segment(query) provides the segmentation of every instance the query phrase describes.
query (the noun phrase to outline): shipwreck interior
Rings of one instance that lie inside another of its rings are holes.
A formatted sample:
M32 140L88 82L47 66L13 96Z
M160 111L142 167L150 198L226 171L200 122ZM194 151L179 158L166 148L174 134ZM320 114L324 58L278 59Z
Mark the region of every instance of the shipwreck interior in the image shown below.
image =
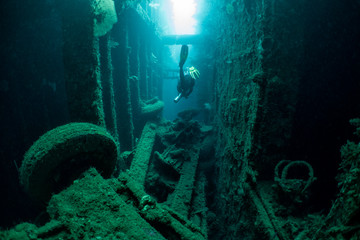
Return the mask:
M0 9L1 38L0 43L0 180L1 184L0 225L0 239L280 239L360 239L360 27L360 1L316 0L287 1L283 0L206 0L194 1L158 0L31 0L13 1L2 1ZM184 67L195 66L200 75L191 94L177 103L180 53L182 45L187 45L189 50ZM191 12L197 23L185 21L185 16Z

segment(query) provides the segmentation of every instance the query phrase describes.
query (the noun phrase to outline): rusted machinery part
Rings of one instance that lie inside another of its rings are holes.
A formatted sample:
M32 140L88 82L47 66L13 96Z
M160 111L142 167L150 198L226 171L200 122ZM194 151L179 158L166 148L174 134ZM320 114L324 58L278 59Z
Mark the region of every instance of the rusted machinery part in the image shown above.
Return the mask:
M163 110L164 106L164 102L162 101L157 98L153 98L146 102L145 101L141 107L141 113L143 116L144 117L151 117L156 116Z
M302 193L307 190L307 189L316 179L314 176L314 172L312 167L308 162L301 160L292 161L288 160L282 160L276 165L275 170L275 180L281 187L285 186L288 179L287 180L288 173L290 168L297 167L306 167L308 170L308 176L304 176L304 179L298 179L306 182L301 192ZM280 175L280 170L282 166L281 174Z
M106 130L106 129L90 123L71 123L56 128L47 132L38 139L30 148L26 153L20 169L20 182L31 197L37 202L48 201L52 193L57 192L71 184L77 177L91 166L95 167L105 177L109 177L113 171L116 163L118 153L116 144L112 136Z
M284 164L287 164L291 162L290 160L282 160L276 165L275 169L274 178L275 182L276 182L280 181L281 177L281 174L279 172L282 167L282 169L284 168Z
M142 217L149 223L160 233L168 239L190 239L203 240L207 239L205 233L197 226L173 209L163 203L159 204L145 192L142 185L127 172L121 172L118 178L120 184L117 184L115 191L122 194L131 203L138 208Z

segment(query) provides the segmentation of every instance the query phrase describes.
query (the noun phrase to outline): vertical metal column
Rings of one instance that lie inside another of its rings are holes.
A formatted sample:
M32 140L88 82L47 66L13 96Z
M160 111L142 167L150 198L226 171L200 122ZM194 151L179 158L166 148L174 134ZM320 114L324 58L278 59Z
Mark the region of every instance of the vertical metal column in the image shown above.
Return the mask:
M90 122L101 126L105 126L100 78L99 55L99 45L98 40L94 35L94 18L92 0L81 0L73 1L69 0L59 1L63 22L63 55L65 78L69 112L71 121L78 122Z

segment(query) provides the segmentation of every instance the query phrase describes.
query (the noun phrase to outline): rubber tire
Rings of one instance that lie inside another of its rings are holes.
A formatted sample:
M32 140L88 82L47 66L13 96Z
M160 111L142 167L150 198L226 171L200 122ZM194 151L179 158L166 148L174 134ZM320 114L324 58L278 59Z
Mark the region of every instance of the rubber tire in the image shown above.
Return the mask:
M106 130L106 129L90 123L71 123L56 128L47 132L38 139L30 148L26 153L20 169L20 183L24 186L25 190L35 202L47 202L50 198L52 194L58 192L68 186L86 170L90 167L95 167L100 172L103 177L109 177L114 170L118 156L117 145L114 139Z

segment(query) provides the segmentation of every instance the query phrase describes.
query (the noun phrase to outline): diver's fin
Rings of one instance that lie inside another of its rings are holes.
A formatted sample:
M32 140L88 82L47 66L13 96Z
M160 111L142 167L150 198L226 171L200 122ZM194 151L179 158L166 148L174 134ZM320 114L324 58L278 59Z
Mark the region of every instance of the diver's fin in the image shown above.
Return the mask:
M188 46L186 45L182 45L180 56L180 60L179 65L181 67L183 67L184 64L187 59L188 55Z

